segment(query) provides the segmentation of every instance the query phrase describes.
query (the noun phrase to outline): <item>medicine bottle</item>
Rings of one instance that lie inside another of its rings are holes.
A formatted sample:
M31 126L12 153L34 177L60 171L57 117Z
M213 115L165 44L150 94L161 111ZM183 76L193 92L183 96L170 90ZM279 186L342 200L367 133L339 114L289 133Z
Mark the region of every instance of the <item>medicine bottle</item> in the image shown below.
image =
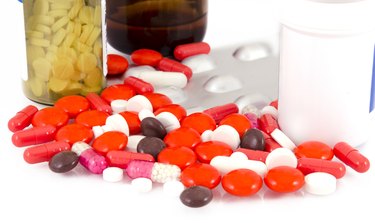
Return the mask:
M99 93L105 85L105 79L103 75L103 54L102 31L102 15L101 0L23 0L25 28L27 61L27 73L23 74L23 87L25 95L30 99L37 102L47 104L51 104L58 99L63 96L76 94L81 95L85 95L90 92L94 92Z
M281 17L280 60L279 87L279 123L282 130L297 144L309 140L318 140L333 146L336 142L345 141L353 146L361 145L368 139L369 129L369 113L373 110L374 90L374 72L375 18L375 0L286 0Z
M207 0L107 0L106 14L107 32L107 36L109 44L116 49L125 53L129 54L135 50L142 48L153 49L160 52L164 55L173 55L173 50L176 46L181 44L202 41L206 32L207 20Z

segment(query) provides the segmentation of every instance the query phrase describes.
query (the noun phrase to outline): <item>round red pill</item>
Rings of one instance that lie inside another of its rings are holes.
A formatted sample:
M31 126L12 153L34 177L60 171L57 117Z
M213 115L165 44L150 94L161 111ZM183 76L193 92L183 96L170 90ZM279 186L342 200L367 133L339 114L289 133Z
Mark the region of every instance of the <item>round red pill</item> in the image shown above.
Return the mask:
M154 67L158 65L158 64L163 58L162 54L154 50L148 49L141 49L134 51L131 55L131 59L135 65L147 65L152 66Z
M223 176L222 181L222 185L224 190L228 192L230 194L237 196L249 196L255 194L262 188L263 182L262 178L255 172L251 170L247 169L238 169L230 172Z
M93 142L92 146L95 151L104 156L110 151L123 150L125 149L128 141L128 138L124 133L116 131L109 131L96 138Z
M112 54L108 54L107 57L107 66L108 70L107 75L111 76L120 75L124 73L128 68L129 64L126 58L123 57L119 55Z
M286 166L278 166L268 171L264 178L264 181L267 186L267 187L276 192L286 193L290 192L294 192L300 189L304 184L304 177L303 173L299 170L298 169Z
M61 108L53 107L47 107L42 109L35 113L32 120L32 124L34 127L41 126L51 125L57 128L59 128L67 124L69 117L67 113L63 110Z
M66 112L69 116L70 118L74 118L80 113L89 110L90 106L89 102L85 97L77 95L69 95L71 96L66 96L61 98L55 102L54 107L60 108Z
M189 148L181 146L182 147L168 147L164 149L159 153L158 158L158 162L163 163L176 165L177 166L182 170L191 165L195 163L197 159L195 153Z
M185 109L181 106L177 104L168 104L170 105L166 105L158 109L153 113L156 115L157 115L163 112L169 112L175 115L179 121L186 117L187 113Z
M315 141L310 141L302 143L295 148L294 152L297 158L312 158L328 160L332 160L333 156L334 156L333 149L327 145L321 142Z
M170 132L165 136L164 140L165 144L169 147L174 147L183 146L191 148L195 147L197 144L201 142L201 138L198 132L193 129L189 128L181 127Z
M251 124L251 123L244 115L235 113L236 114L230 114L220 121L219 125L227 125L231 126L236 129L240 136L241 138L245 132L252 127Z
M83 125L89 128L91 128L94 126L100 126L105 125L106 120L109 115L109 114L103 111L94 110L91 110L80 113L77 117L76 116L75 122Z
M200 134L207 130L214 130L216 127L216 125L215 121L211 116L204 113L197 112L199 113L194 113L186 117L181 121L181 125L182 127L186 127L194 129Z
M75 124L69 124L62 127L58 130L56 135L55 138L56 141L63 141L67 142L71 145L75 143L76 142L82 141L86 143L90 143L94 136L92 130L89 128L81 124L73 123Z
M137 113L133 112L130 112L127 111L119 113L126 121L128 125L130 134L132 135L137 134L141 132L141 122L139 118Z
M195 164L189 166L184 169L181 174L180 179L183 184L187 187L196 186L204 186L211 189L215 188L220 182L221 176L218 170L214 167L208 164L199 163L195 163Z
M146 93L142 96L144 96L151 102L154 111L158 110L158 109L167 105L172 104L172 100L165 95L164 94L156 93Z
M136 94L135 90L131 87L127 85L122 84L118 84L116 85L112 85L108 87L103 90L100 96L108 103L110 103L114 100L119 99L128 100L132 97L136 95Z
M230 146L225 143L220 142L216 141L209 141L205 142L202 142L197 145L194 150L197 156L199 161L203 163L210 163L210 162L214 157L219 156L230 156L233 152L233 151Z

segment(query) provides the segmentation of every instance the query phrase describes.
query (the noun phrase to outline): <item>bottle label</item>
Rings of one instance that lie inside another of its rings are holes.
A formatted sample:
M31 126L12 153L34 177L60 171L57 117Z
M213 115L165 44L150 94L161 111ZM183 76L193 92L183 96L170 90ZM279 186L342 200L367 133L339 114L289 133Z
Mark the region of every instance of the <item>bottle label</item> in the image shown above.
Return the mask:
M374 48L374 54L373 65L372 82L371 90L370 105L370 111L371 113L374 109L375 105L375 45Z

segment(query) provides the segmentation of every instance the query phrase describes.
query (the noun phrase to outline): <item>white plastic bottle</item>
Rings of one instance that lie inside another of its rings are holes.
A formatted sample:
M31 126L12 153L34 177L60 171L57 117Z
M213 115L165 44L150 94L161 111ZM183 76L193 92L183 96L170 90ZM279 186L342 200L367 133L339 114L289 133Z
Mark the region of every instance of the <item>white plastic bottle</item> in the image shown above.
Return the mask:
M339 141L345 141L353 146L357 146L364 143L368 139L369 113L372 109L374 97L374 71L375 21L375 0L284 0L289 3L284 6L281 19L279 91L279 124L284 133L290 137L297 145L308 140L319 140L332 146Z

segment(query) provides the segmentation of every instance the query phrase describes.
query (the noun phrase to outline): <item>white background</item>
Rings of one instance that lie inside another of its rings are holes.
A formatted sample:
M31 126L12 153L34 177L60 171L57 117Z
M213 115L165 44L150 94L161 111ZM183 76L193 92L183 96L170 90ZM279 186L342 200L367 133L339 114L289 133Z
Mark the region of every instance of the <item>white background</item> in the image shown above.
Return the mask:
M131 191L128 178L121 183L113 184L104 182L100 176L88 174L82 167L78 167L71 173L60 175L53 173L48 169L47 164L29 165L22 160L23 148L16 148L11 143L11 134L7 128L7 121L19 110L32 102L24 97L21 89L20 74L23 70L24 46L21 5L15 0L5 0L1 8L0 73L1 82L0 133L0 222L143 222L147 221L168 222L211 222L220 220L235 222L326 222L330 221L361 222L374 222L375 218L373 204L375 197L375 168L364 174L359 174L349 169L347 175L337 183L338 188L335 194L323 197L309 195L302 190L295 193L282 195L273 193L264 187L256 196L242 198L237 198L224 193L220 187L214 190L214 201L207 206L199 209L187 208L181 204L178 198L168 198L162 192L160 185L156 185L150 194L137 194ZM277 34L275 5L269 0L211 0L209 11L209 27L206 39L214 48L237 42L243 42ZM375 164L375 121L372 117L372 139L360 150Z

